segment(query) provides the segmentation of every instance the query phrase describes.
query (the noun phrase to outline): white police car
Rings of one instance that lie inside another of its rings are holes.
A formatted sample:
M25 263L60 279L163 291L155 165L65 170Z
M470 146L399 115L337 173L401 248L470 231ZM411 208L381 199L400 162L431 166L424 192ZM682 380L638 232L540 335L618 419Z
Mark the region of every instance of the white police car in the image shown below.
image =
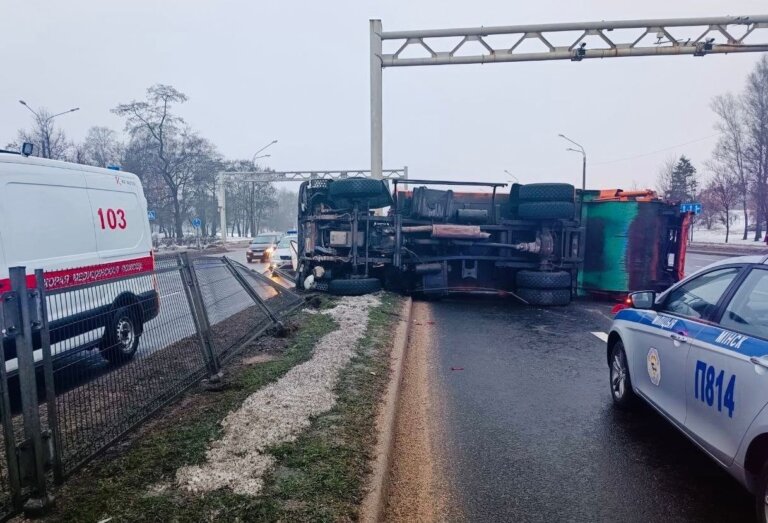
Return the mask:
M699 271L657 296L654 292L637 292L630 295L627 307L616 315L607 343L611 393L615 404L620 407L629 407L637 397L641 397L668 419L755 495L759 521L768 521L768 256L748 256L722 260Z

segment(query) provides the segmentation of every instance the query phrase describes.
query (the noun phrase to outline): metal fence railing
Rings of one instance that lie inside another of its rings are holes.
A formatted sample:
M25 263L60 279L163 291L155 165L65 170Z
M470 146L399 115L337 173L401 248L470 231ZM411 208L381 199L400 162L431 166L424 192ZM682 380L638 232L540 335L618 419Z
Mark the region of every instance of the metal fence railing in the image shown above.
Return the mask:
M73 286L55 287L39 269L32 278L23 267L11 268L11 291L0 295L0 326L3 332L0 348L0 406L2 450L0 454L0 520L24 509L28 514L45 507L49 500L51 479L58 483L202 378L217 380L221 363L231 356L243 342L280 323L280 318L302 302L294 292L224 257L199 257L191 261L184 253L172 257L158 258L152 270Z

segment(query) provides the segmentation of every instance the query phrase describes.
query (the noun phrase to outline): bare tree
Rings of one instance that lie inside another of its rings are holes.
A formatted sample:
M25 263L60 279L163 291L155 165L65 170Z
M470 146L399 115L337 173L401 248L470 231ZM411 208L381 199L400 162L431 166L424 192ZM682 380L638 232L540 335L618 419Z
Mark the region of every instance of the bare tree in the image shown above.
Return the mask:
M116 132L106 127L94 126L88 130L83 146L84 162L88 164L100 167L105 167L120 164L123 149L122 144L118 141Z
M196 143L199 137L187 129L184 120L171 112L174 104L187 102L187 96L169 85L157 84L147 89L146 101L135 101L117 106L112 112L126 118L126 129L134 139L139 137L153 148L156 159L155 168L166 185L173 209L173 216L175 235L179 238L183 237L183 225L184 221L182 196L186 186L193 180L190 157L195 155Z
M738 193L738 197L744 216L743 240L747 240L749 223L748 212L748 206L750 183L750 173L747 168L746 161L747 131L745 127L743 106L739 99L731 93L714 97L711 107L720 119L715 126L720 133L720 137L712 155L711 170L728 176L733 182Z
M756 227L754 240L759 241L762 236L762 224L768 214L766 198L768 198L768 57L762 56L748 77L747 84L743 97L743 103L747 138L745 152L745 163L750 174L753 186L753 193L756 204Z
M720 214L719 210L719 205L710 188L707 186L699 193L698 200L702 206L701 211L696 220L704 224L707 230L711 230L716 222L719 221Z
M238 235L256 235L261 231L262 221L270 222L277 206L276 189L272 183L253 183L234 177L227 189L227 214L231 220L231 229L233 236L236 231ZM261 168L249 160L228 161L225 170L245 172L257 170L270 170Z
M725 243L728 243L730 230L731 218L731 211L738 203L741 195L738 189L735 177L727 168L714 170L714 175L707 184L707 190L718 214L720 222L725 225L726 231Z
M659 169L657 176L656 191L665 198L669 198L671 195L673 183L675 167L679 158L671 156L667 158Z

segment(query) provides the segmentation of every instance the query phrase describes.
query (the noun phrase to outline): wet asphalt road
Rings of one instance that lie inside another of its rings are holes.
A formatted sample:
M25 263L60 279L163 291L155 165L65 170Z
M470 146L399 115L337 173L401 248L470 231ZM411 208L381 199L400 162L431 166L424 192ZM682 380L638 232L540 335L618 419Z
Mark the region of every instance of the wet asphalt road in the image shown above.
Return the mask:
M448 520L481 521L752 521L753 501L743 488L650 408L642 407L628 414L613 408L609 390L605 343L591 333L610 330L609 305L579 301L567 307L547 309L517 306L506 301L462 299L429 303L433 326L431 377L440 405L435 429L439 443L437 466L453 492Z
M686 253L685 263L686 275L689 275L710 264L725 257L721 255L700 254L692 253Z

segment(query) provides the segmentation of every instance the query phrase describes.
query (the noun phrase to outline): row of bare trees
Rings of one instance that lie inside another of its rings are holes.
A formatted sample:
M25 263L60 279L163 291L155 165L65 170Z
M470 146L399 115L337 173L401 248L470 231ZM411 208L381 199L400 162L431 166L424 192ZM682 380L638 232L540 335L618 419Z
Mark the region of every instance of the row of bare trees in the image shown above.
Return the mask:
M720 136L711 157L706 166L711 175L701 196L705 205L726 228L726 243L728 238L732 221L731 211L739 209L744 215L742 240L749 239L750 225L754 226L754 241L761 240L768 212L768 108L768 57L763 56L749 75L744 90L738 94L728 93L714 97L711 106L718 118L716 126ZM750 224L750 212L755 218Z
M117 105L111 112L125 119L125 140L115 131L106 127L91 127L82 143L70 142L62 129L56 127L45 109L37 111L32 128L18 131L17 143L9 144L7 148L18 148L19 142L35 143L35 154L48 158L65 160L102 167L117 166L141 178L150 209L155 211L158 229L170 237L181 238L191 230L191 218L200 217L203 236L215 236L218 232L218 172L223 171L246 171L261 170L252 161L226 160L212 143L190 127L175 109L188 101L187 96L170 85L157 84L147 89L145 99ZM296 194L286 191L279 191L271 184L253 184L235 178L227 186L227 216L232 235L251 236L262 230L283 230L294 226Z

